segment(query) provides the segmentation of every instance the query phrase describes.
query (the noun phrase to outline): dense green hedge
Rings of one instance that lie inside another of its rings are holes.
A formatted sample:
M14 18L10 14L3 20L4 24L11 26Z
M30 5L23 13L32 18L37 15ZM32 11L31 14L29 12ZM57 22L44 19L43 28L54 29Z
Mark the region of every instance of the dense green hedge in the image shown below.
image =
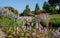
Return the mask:
M49 26L56 27L60 27L60 18L53 18L55 19L51 19L49 23Z

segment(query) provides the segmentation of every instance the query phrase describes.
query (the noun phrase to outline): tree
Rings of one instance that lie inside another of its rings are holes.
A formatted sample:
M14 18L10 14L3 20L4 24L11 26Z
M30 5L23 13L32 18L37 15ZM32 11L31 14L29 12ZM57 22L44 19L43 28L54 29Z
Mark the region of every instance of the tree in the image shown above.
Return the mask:
M35 7L35 14L39 14L40 13L40 9L38 3L37 3Z
M56 7L52 7L50 10L51 12L51 14L56 14L57 12L57 8Z
M35 9L36 10L40 10L38 3L37 2Z
M29 6L30 5L26 5L26 7L24 11L23 10L23 14L28 15L28 16L33 14L31 12Z
M45 13L49 13L53 14L57 13L57 11L56 6L50 6L52 5L47 2L44 2L43 9L45 12Z
M18 11L12 7L8 6L3 7L6 8L12 12L16 15L18 15Z
M14 8L9 6L5 6L4 8L6 8L12 12L14 12Z
M14 10L14 14L17 15L18 15L18 11L16 10Z
M44 2L43 9L43 11L44 9L46 13L49 13L50 11L50 4L48 2Z
M60 9L60 0L48 0L48 1L51 5L52 6L59 6L59 11Z

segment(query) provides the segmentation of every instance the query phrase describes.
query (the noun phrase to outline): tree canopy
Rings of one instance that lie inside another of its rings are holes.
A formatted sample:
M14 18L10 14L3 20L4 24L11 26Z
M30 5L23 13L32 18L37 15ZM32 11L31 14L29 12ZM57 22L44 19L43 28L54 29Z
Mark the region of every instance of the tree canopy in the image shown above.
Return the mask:
M45 12L45 13L49 13L53 14L57 13L57 9L56 6L50 6L52 5L48 2L44 2L43 9Z
M48 2L44 2L43 8L47 14L48 13L50 12L50 4Z
M39 14L40 13L40 9L38 3L36 3L35 10L34 9L35 14Z
M48 1L51 5L52 6L59 6L59 11L60 9L60 0L48 0Z
M9 8L7 9L9 10L15 14L16 15L18 15L18 11L12 7L8 6L3 7L5 8Z
M27 15L29 15L27 16L32 15L31 11L28 4L27 6L26 4L25 11L24 9L23 14Z

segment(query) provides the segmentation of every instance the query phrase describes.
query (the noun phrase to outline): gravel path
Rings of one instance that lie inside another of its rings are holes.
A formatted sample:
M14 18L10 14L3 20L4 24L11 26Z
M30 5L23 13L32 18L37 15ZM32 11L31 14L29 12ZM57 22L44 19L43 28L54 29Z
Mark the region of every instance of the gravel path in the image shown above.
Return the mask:
M0 30L0 38L4 38L5 34L4 36L4 32L2 32L1 28Z

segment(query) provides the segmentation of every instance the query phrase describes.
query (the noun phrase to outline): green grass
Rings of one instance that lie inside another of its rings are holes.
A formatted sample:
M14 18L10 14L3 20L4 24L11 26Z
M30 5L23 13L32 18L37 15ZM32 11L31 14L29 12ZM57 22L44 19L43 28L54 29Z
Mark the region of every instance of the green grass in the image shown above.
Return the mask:
M54 14L50 15L51 19L56 18L60 18L60 14Z
M15 23L12 19L6 18L0 18L0 21L1 25L5 26L9 25L7 26L11 27L9 26L14 27L15 26L16 28L16 21Z

